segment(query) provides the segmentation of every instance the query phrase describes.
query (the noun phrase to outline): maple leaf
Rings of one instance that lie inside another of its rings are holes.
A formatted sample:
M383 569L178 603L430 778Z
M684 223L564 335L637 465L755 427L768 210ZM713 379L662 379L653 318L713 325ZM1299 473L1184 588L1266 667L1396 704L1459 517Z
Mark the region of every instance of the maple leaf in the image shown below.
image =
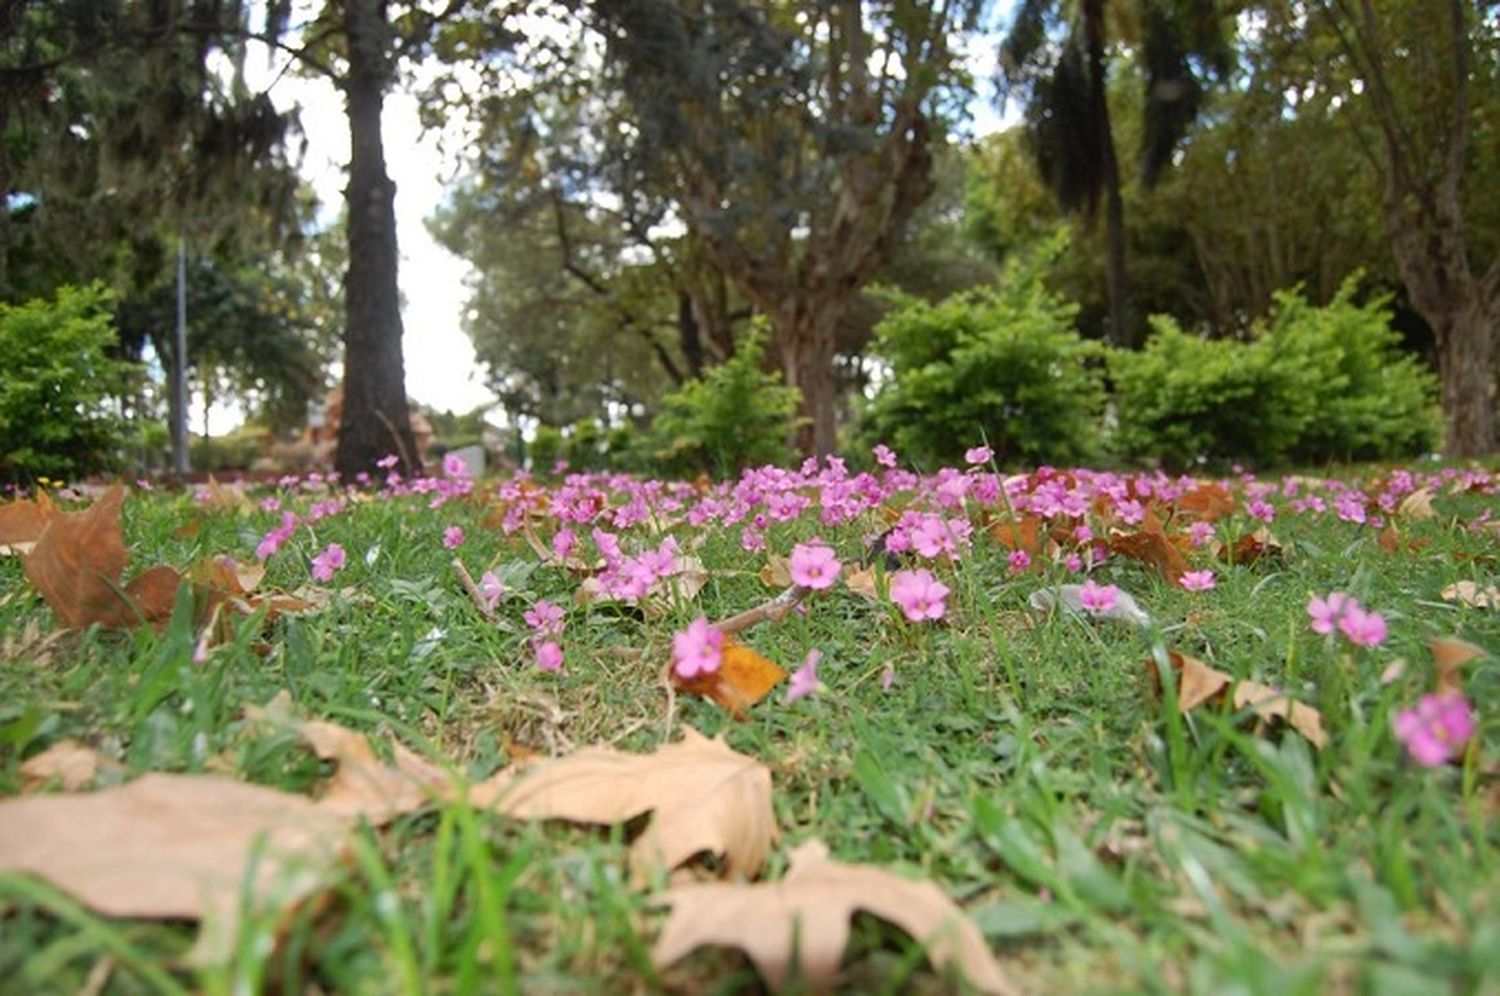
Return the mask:
M55 513L40 534L32 551L23 557L23 571L66 628L84 628L95 623L108 627L123 628L142 623L163 623L171 613L182 578L173 569L163 566L152 567L121 587L121 578L127 562L120 519L125 490L117 484L81 513Z
M1252 680L1235 681L1231 675L1218 670L1191 656L1168 650L1169 662L1178 681L1177 704L1179 713L1185 714L1205 704L1223 702L1226 692L1236 711L1248 707L1265 723L1275 720L1289 725L1320 750L1326 746L1327 737L1322 727L1322 716L1316 709L1290 699L1284 691ZM1146 664L1157 690L1161 690L1161 678L1155 659L1148 658Z
M247 897L251 908L280 909L306 898L319 888L340 857L351 822L302 797L213 775L148 774L127 784L87 794L38 795L0 801L0 871L28 873L43 878L97 912L112 916L203 920L194 959L200 963L220 960L232 951L239 915Z
M24 554L31 552L45 527L58 512L46 492L39 492L34 500L17 500L0 504L0 555Z
M689 679L681 679L673 671L672 680L680 688L687 692L709 698L738 718L742 718L748 709L760 701L778 684L785 679L787 671L750 648L726 638L719 667L711 672L701 673Z
M1229 516L1234 512L1236 505L1234 497L1227 488L1217 483L1201 484L1193 490L1182 495L1175 501L1175 506L1180 516L1185 519L1213 522Z
M732 946L744 951L773 988L780 989L792 973L818 987L833 984L849 936L851 915L863 910L897 926L925 945L929 960L940 969L954 967L976 990L997 995L1016 992L989 950L979 930L943 892L931 882L910 881L878 867L832 861L821 841L808 841L791 852L789 873L779 882L748 885L711 883L676 886L665 894L672 911L651 954L657 967L667 967L702 945Z
M1166 535L1160 523L1154 516L1148 517L1145 527L1131 534L1116 529L1110 533L1110 548L1114 553L1138 560L1154 568L1175 586L1190 567L1182 551L1174 541Z
M772 802L770 770L756 760L734 751L720 740L707 738L687 727L684 739L648 755L633 755L605 747L586 748L566 757L502 773L472 788L469 799L476 806L521 819L557 819L596 824L624 823L650 812L653 818L631 847L633 873L640 882L654 869L672 870L703 851L724 856L727 874L753 876L762 865L778 835Z

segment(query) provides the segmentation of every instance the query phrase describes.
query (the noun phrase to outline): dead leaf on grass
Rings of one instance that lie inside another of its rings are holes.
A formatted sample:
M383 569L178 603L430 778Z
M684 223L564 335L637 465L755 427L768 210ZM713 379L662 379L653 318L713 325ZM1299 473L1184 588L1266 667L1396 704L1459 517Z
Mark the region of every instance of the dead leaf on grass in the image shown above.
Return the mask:
M1232 681L1231 676L1211 667L1195 657L1168 650L1168 656L1172 667L1178 678L1177 703L1178 711L1184 714L1221 694ZM1147 661L1158 690L1161 688L1160 679L1154 658Z
M1210 483L1201 485L1181 496L1174 503L1179 516L1185 519L1213 522L1227 517L1234 512L1236 505L1233 495L1227 488L1217 483Z
M1266 557L1284 557L1284 548L1278 539L1263 527L1243 536L1231 547L1218 542L1214 545L1219 558L1233 564L1249 564Z
M121 580L127 561L120 516L126 490L117 484L83 512L54 514L44 528L30 554L23 557L24 572L66 628L84 628L95 623L108 627L124 628L143 623L162 623L170 616L181 580L176 571L162 565L150 568L122 586Z
M758 577L765 586L780 589L790 587L793 583L790 574L789 562L787 558L777 555L771 555L759 571Z
M65 791L76 792L90 785L103 772L121 772L125 770L123 765L93 748L72 739L64 739L22 763L19 768L22 794L27 794L45 786L55 785Z
M1206 704L1222 702L1227 692L1234 709L1251 708L1263 723L1275 721L1288 724L1321 751L1326 745L1327 737L1323 729L1321 715L1316 709L1290 699L1283 691L1258 682L1247 680L1235 682L1232 676L1216 669L1193 657L1173 651L1168 651L1169 659L1178 683L1177 693L1178 711L1183 714ZM1154 658L1148 658L1146 664L1159 694L1161 690L1161 678Z
M1146 527L1130 534L1116 529L1110 533L1110 549L1114 553L1140 561L1155 569L1170 582L1175 585L1189 568L1186 558L1172 538L1168 537L1153 516Z
M198 962L216 962L231 953L239 916L247 895L253 908L284 909L314 894L340 857L350 821L298 796L213 775L148 774L125 785L85 794L36 795L0 801L0 871L27 873L43 878L97 912L110 916L202 920L203 926L194 953Z
M585 748L570 756L529 766L520 772L506 771L472 788L470 799L477 808L495 807L501 814L522 819L559 819L591 824L618 824L652 812L651 822L631 846L632 873L642 881L654 870L670 871L703 852L723 856L726 874L752 877L760 869L778 835L771 795L770 769L755 759L738 753L716 738L711 740L686 727L685 739L646 755L629 754L606 747Z
M687 692L709 698L738 718L742 718L748 709L760 701L787 676L784 669L750 648L726 638L720 665L717 670L687 679L680 679L673 672L673 681L678 687Z
M1421 521L1433 519L1435 515L1432 505L1433 495L1431 488L1424 488L1413 492L1405 497L1399 505L1397 511L1397 515L1417 521Z
M1238 683L1232 693L1232 701L1235 708L1239 710L1248 706L1264 721L1278 720L1288 724L1300 733L1320 751L1327 745L1327 737L1322 726L1321 714L1313 708L1290 699L1284 691L1252 681L1246 680Z
M1487 656L1483 649L1469 642L1455 638L1428 637L1428 645L1433 655L1435 667L1435 680L1434 691L1438 694L1462 694L1462 669L1473 661Z
M871 601L879 601L876 573L872 567L855 566L846 571L842 578L849 590Z
M36 499L20 499L0 504L0 555L15 555L30 553L45 527L58 512L46 492L38 492Z
M780 989L792 974L820 989L834 984L849 936L851 916L865 911L897 926L925 945L928 958L939 969L954 968L974 989L994 995L1017 992L995 960L977 927L933 882L907 880L881 868L831 860L823 843L811 840L792 851L790 869L782 881L757 884L692 884L670 888L665 897L672 911L652 952L653 963L664 969L705 944L743 949L773 989Z
M1441 597L1445 600L1477 608L1500 609L1500 588L1492 584L1482 589L1475 581L1463 580L1447 586L1441 591Z

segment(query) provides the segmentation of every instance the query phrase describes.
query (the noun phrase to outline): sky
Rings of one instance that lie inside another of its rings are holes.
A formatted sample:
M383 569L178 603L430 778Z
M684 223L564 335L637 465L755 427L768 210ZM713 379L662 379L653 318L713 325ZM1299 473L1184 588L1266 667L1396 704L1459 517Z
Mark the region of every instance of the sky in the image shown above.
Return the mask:
M387 96L382 119L388 172L396 185L395 208L400 259L399 280L403 298L404 352L408 398L433 408L463 413L494 402L461 321L468 295L464 280L473 268L434 241L424 222L443 202L446 187L454 181L455 163L446 159L439 148L439 135L424 135L418 119L416 98L398 89ZM307 144L300 172L315 189L330 223L337 216L343 202L349 147L348 127L341 96L328 80L277 73L281 66L252 57L247 67L251 85L270 85L269 94L280 110L298 106ZM975 135L989 134L1014 120L1013 112L1002 119L988 86L983 84L972 108ZM987 80L993 60L994 40L981 38L973 48L968 62L977 79ZM210 411L209 430L223 433L238 425L244 414L235 406L219 406Z

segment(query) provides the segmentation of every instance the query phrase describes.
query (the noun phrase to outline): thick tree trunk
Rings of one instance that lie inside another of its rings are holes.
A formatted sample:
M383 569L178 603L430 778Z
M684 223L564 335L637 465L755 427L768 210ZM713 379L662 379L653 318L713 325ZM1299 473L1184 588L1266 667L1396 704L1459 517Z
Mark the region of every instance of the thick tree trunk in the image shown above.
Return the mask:
M1493 375L1493 352L1496 330L1496 315L1488 308L1476 285L1471 285L1468 292L1451 313L1446 325L1433 324L1438 350L1442 406L1448 422L1444 445L1444 453L1450 457L1469 458L1487 455L1495 449L1494 412L1491 391Z
M384 0L344 0L345 29L348 43L348 70L344 85L351 139L350 175L347 189L349 261L345 284L346 313L343 408L339 431L336 467L345 478L376 469L376 462L388 454L396 455L405 474L421 471L421 457L414 442L405 390L393 183L387 175L380 124L384 94L392 79L389 30Z
M774 354L780 363L786 383L800 391L802 396L799 416L805 420L796 433L796 444L805 455L822 456L835 452L837 440L836 409L836 386L834 372L835 336L838 315L836 310L825 308L808 308L790 304L785 308L772 313Z
M1088 0L1084 6L1086 38L1090 67L1090 99L1094 106L1094 115L1099 124L1106 204L1106 282L1109 310L1108 342L1121 347L1131 347L1135 344L1129 320L1125 246L1124 210L1118 161L1115 149L1107 93L1107 65L1104 41L1104 0Z

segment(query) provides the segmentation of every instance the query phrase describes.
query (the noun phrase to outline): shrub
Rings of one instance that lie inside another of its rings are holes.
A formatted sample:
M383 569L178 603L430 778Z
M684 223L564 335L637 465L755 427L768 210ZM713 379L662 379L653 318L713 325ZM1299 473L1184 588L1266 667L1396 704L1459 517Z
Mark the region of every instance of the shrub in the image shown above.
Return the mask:
M1169 316L1152 317L1153 335L1141 352L1116 352L1110 360L1116 388L1116 449L1126 457L1155 459L1178 468L1203 460L1241 460L1262 466L1289 461L1392 458L1420 451L1436 442L1438 427L1433 408L1435 379L1412 358L1399 355L1385 297L1357 306L1352 301L1359 275L1353 275L1326 307L1312 307L1297 290L1279 292L1267 321L1253 329L1251 341L1206 341L1183 332Z
M126 387L133 365L110 358L107 351L116 343L112 297L100 287L63 288L53 300L34 300L22 305L0 305L0 446L0 479L15 482L44 476L66 480L106 469L116 463L124 435L124 422L113 403Z
M189 444L190 464L194 470L212 473L225 471L250 469L268 447L268 431L262 428L246 426L228 434L206 438L194 437Z
M1080 462L1097 452L1098 420L1104 401L1099 360L1103 349L1080 338L1072 328L1077 308L1048 291L1042 282L1045 271L1065 245L1057 238L1017 265L1008 267L998 287L962 293L935 304L902 295L889 295L898 306L876 326L873 352L889 364L889 377L864 408L860 435L892 445L905 457L930 466L960 461L964 450L984 438L1002 463Z
M783 385L779 374L762 370L766 331L761 321L727 361L707 371L702 379L691 381L665 397L642 445L654 472L685 474L705 472L731 476L746 467L791 461L793 454L788 444L789 433L799 424L795 414L800 404L800 391Z

